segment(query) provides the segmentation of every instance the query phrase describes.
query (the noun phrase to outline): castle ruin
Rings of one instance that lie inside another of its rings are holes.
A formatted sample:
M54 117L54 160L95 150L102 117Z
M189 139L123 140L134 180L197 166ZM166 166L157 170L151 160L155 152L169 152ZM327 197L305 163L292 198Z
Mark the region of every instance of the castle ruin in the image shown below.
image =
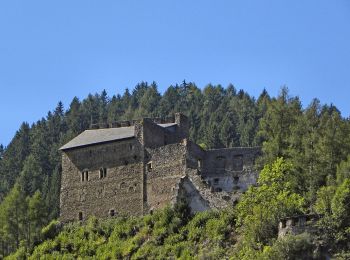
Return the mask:
M205 150L189 140L189 123L187 117L177 112L173 121L155 120L145 118L139 121L127 122L122 122L107 128L87 130L82 133L60 148L62 152L62 172L60 202L60 219L64 222L78 220L84 220L92 215L101 218L105 218L120 215L142 215L169 204L173 204L180 200L185 199L194 213L212 208L223 208L234 204L242 192L256 183L257 172L254 168L254 161L260 153L260 148L230 148Z

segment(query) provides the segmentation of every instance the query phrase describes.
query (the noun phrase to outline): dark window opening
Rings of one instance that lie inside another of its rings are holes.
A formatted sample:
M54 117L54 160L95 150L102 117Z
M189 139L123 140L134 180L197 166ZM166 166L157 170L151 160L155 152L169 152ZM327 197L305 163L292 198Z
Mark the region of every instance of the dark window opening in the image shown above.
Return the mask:
M90 158L92 155L92 150L90 150L89 152Z
M215 178L214 181L214 185L220 184L219 183L219 178Z
M129 150L133 150L133 145L131 144L129 144Z
M105 178L107 175L107 168L101 168L100 170L100 174L99 175L100 179Z
M153 168L152 163L153 162L149 162L147 165L147 171L150 172L151 172Z
M109 212L109 215L112 217L114 217L116 214L115 210L113 209L112 208Z
M81 172L81 180L82 182L87 181L89 180L88 171L89 170L85 170Z
M83 213L81 212L79 212L78 217L79 221L82 221L83 219Z
M124 162L125 167L126 166L128 165L128 161L126 159Z
M129 192L133 192L134 191L134 187L130 186L132 187L129 187Z
M215 191L218 192L222 192L222 188L216 188Z
M286 221L284 220L282 220L282 228L285 228L286 226Z
M233 179L235 184L237 184L239 180L239 177L238 176L234 176Z
M134 157L133 157L135 161L137 160L137 156L135 154Z

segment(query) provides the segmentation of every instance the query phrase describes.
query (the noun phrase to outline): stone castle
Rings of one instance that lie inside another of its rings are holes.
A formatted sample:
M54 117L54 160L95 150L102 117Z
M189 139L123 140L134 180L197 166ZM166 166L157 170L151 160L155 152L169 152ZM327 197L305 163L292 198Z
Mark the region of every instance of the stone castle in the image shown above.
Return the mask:
M155 120L145 118L139 121L117 123L109 128L94 129L85 131L60 148L62 152L62 172L60 202L60 219L64 222L78 220L83 220L92 215L101 218L105 218L120 215L142 215L169 204L185 199L194 213L212 208L221 208L234 205L240 194L246 190L248 186L256 184L257 172L254 168L254 161L260 153L260 148L230 148L205 150L189 140L189 123L187 117L181 114L177 113L171 121Z

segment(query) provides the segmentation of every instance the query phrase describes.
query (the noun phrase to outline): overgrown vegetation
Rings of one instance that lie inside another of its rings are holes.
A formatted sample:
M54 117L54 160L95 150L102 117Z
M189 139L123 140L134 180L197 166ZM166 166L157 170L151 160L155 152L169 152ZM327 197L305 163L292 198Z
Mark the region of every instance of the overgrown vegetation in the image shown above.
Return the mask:
M184 82L180 85L170 86L161 96L155 83L149 85L143 82L137 85L131 94L127 89L123 95L108 96L106 92L89 96L81 101L77 98L73 99L67 110L59 103L55 110L31 126L24 122L7 148L0 145L0 256L16 251L16 256L31 254L33 258L47 253L54 257L64 254L68 259L79 256L108 256L112 258L131 256L135 258L150 257L180 257L205 256L216 258L231 256L243 259L294 259L317 257L315 253L319 244L331 254L346 259L349 253L350 208L348 204L350 197L350 119L343 118L335 106L322 105L315 98L308 107L303 108L298 97L290 97L285 87L277 97L272 97L264 90L256 100L242 90L238 91L231 85L226 88L210 85L201 90L195 84ZM236 208L220 212L205 212L191 217L180 210L167 209L142 218L124 218L108 221L89 220L86 226L68 225L57 235L59 225L53 222L41 232L42 228L58 216L61 165L58 148L70 139L96 123L104 123L148 117L171 117L174 112L183 112L188 116L191 124L190 135L191 139L207 148L242 146L262 146L263 155L257 163L262 169L257 187L250 188ZM320 214L317 234L289 237L284 240L277 240L277 223L279 218L303 212Z

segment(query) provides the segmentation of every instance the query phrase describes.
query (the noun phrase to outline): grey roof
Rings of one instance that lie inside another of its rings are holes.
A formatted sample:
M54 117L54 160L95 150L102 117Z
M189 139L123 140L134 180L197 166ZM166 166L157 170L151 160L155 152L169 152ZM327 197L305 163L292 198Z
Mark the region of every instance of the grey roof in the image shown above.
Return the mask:
M101 143L119 140L134 137L134 126L128 126L130 127L108 128L102 129L86 130L76 137L61 147L60 150L64 150L73 148ZM170 127L176 125L176 123L169 123L165 124L157 124L165 128Z

